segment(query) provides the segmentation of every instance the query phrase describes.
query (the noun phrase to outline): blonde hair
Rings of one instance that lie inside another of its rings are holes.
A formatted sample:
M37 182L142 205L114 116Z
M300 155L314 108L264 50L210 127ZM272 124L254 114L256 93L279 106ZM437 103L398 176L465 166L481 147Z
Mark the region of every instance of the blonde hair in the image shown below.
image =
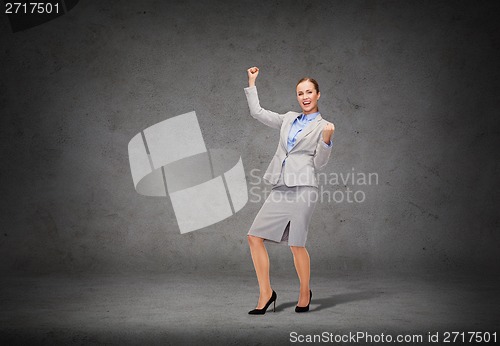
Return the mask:
M317 93L319 93L319 86L318 82L314 79L310 77L304 77L300 79L296 85L296 87L301 83L305 81L307 81L311 82L314 86Z

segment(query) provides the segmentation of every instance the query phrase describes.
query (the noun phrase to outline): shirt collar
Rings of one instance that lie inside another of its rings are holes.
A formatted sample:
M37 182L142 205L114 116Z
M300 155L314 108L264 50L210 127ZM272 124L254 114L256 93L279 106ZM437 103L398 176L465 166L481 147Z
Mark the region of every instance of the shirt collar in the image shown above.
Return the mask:
M302 120L305 120L309 122L315 119L318 114L320 114L319 112L315 112L315 113L308 114L306 115L302 113L301 116Z

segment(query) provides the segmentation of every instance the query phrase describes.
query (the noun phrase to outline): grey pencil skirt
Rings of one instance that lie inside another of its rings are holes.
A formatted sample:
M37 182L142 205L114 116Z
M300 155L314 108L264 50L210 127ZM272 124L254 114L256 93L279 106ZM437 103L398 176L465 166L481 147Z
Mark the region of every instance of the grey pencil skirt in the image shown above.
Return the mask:
M313 186L298 186L290 187L284 184L283 179L281 174L279 181L270 193L254 220L247 235L257 236L264 239L264 241L269 241L290 246L297 246L304 247L307 239L309 224L313 214L318 197L318 189Z

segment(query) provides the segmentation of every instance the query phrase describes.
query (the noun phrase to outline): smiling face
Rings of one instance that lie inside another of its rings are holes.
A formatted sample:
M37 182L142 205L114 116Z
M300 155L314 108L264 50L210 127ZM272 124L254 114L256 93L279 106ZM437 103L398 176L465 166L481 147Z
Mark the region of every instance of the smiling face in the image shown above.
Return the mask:
M310 114L318 112L318 107L317 102L320 97L320 92L317 91L314 84L310 80L305 80L297 85L296 90L297 100L301 107L304 114Z

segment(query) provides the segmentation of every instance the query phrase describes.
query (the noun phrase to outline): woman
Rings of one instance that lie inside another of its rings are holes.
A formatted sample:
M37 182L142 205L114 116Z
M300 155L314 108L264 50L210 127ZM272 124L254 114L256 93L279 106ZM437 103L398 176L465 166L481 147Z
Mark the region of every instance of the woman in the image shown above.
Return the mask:
M264 241L272 241L278 243L288 243L293 254L295 267L300 281L300 290L298 303L295 309L296 313L309 311L309 305L312 298L312 292L309 287L310 271L310 258L305 246L309 223L318 197L316 171L323 168L328 162L333 144L331 137L334 132L334 125L322 118L318 110L318 102L320 95L318 83L312 78L303 78L296 84L296 94L302 113L290 111L285 114L280 114L261 108L255 84L259 71L258 67L252 67L247 70L249 85L245 90L251 116L269 126L280 130L280 138L277 150L263 178L274 187L256 217L247 235L253 262L259 284L260 294L257 307L248 314L264 314L272 302L274 312L277 297L276 292L271 288L269 274L269 260Z

